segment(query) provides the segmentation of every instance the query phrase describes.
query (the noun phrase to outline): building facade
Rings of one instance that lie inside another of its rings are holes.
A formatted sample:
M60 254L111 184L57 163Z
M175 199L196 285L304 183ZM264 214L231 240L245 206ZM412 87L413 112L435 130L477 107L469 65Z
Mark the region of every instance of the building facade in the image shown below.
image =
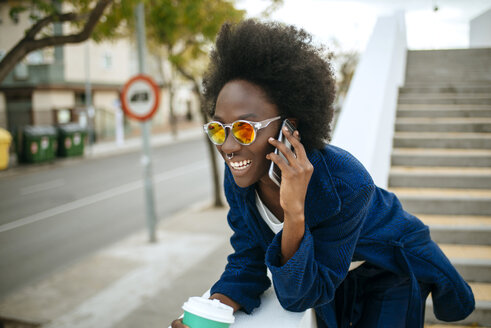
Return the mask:
M121 39L116 41L96 43L92 41L81 43L41 49L27 55L0 84L0 126L15 134L25 125L55 125L74 122L87 127L94 132L96 139L106 139L114 137L120 111L120 93L125 82L133 75L137 73L137 63L136 46L128 39ZM13 18L9 16L10 2L0 2L0 59L22 38L24 33L33 23L28 12L24 12ZM164 87L164 81L169 81L170 65L166 62L157 63L154 56L149 55L147 59L148 74L152 76L161 87L161 98L160 107L152 122L153 129L163 129L169 123L169 110L170 106L169 87ZM178 117L189 117L190 112L195 114L199 109L198 99L192 92L192 86L180 79L174 83L173 108ZM124 128L127 134L137 133L139 124L124 118ZM53 24L54 33L62 33L71 27L67 24ZM200 115L190 115L197 120Z

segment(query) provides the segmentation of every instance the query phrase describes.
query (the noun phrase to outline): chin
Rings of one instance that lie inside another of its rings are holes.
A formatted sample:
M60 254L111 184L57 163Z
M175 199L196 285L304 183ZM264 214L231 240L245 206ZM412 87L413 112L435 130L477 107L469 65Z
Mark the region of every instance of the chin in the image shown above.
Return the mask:
M254 184L254 181L248 180L250 179L246 179L239 177L235 177L234 175L234 180L237 185L242 188L246 188Z

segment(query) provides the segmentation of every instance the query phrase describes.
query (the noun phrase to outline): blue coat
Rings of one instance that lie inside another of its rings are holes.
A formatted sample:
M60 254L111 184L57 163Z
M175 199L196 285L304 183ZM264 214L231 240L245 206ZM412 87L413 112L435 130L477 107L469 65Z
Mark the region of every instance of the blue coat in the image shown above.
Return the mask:
M255 204L255 186L241 188L236 185L230 170L226 167L224 180L225 192L230 208L227 219L234 232L230 240L235 252L228 257L228 263L220 279L211 289L211 293L222 293L239 303L247 314L260 305L260 296L271 284L265 268L270 268L278 300L285 309L292 311L303 311L309 308L315 308L318 315L326 322L332 322L328 308L334 297L336 289L346 278L351 261L363 260L399 275L409 277L411 282L411 296L409 301L408 316L417 315L415 309L422 305L418 281L430 284L435 315L439 320L450 321L462 320L472 312L475 304L472 290L458 273L438 246L431 240L429 230L420 220L403 210L400 202L394 194L376 186L362 164L347 152L330 144L323 149L309 152L308 156L315 169L307 190L305 209L305 233L298 250L290 260L282 266L280 262L282 231L275 236L261 217Z

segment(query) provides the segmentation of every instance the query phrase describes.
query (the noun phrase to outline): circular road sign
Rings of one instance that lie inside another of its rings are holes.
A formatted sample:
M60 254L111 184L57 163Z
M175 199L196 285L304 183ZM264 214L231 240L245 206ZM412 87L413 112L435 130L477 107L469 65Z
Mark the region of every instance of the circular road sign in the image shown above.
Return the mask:
M150 118L154 115L158 108L159 102L159 88L152 78L146 75L140 74L133 77L124 85L121 96L121 104L124 111L127 115L135 119L142 121L148 120Z

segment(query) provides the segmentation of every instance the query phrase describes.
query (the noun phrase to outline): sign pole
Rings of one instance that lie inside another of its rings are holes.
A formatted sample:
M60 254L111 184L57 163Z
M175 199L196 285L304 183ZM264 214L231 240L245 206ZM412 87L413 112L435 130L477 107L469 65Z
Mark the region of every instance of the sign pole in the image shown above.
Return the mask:
M146 214L149 237L149 242L153 243L156 242L156 218L154 198L152 176L150 137L150 120L148 119L141 122L143 148L143 152L141 160L144 172L144 184L145 194ZM145 22L144 13L144 5L141 1L136 7L137 39L138 62L139 74L145 74L146 70L145 64L146 48Z

